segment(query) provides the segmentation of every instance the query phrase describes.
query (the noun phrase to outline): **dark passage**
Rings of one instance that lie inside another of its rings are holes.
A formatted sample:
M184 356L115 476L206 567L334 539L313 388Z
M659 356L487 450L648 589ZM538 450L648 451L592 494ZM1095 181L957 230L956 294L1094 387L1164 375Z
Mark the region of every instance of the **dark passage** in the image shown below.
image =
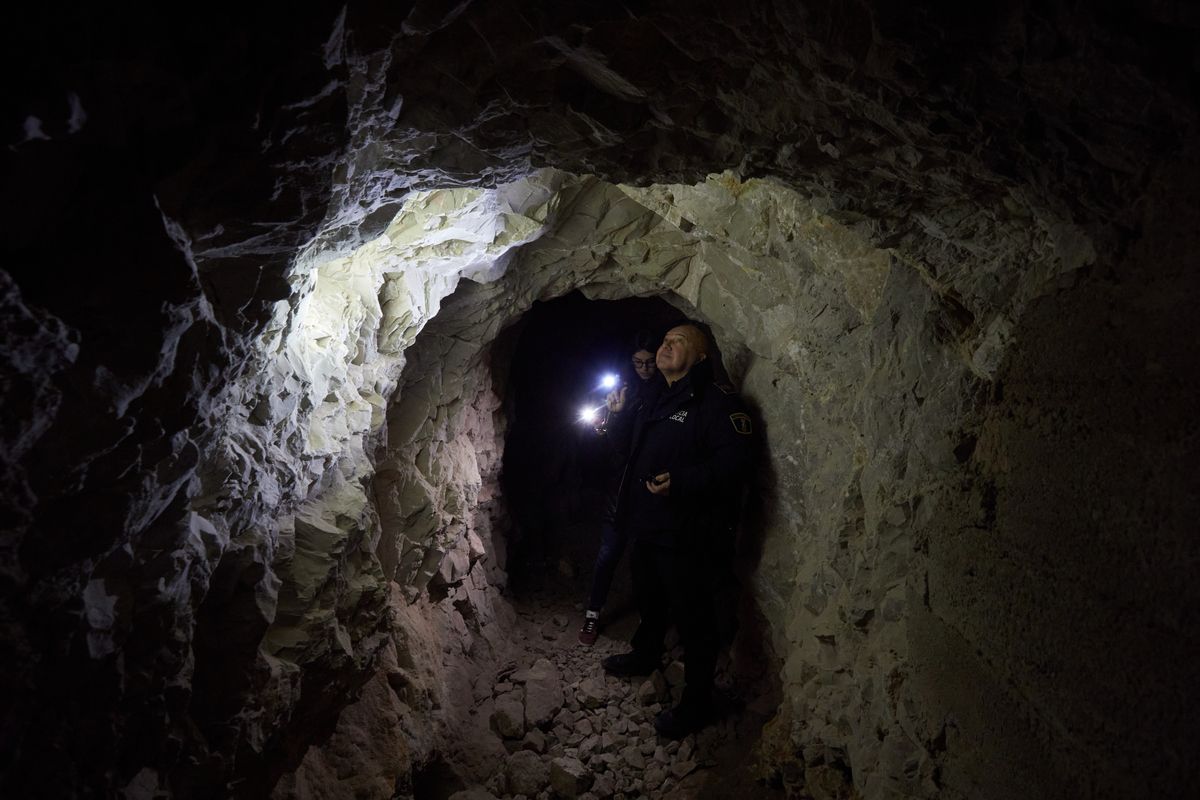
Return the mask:
M547 747L572 742L575 728L624 730L634 749L647 744L655 755L643 767L623 756L613 766L613 774L637 781L671 765L684 797L736 797L752 781L749 754L771 712L778 706L777 662L768 645L760 615L750 595L742 591L736 634L723 645L716 672L717 691L712 722L683 743L656 740L652 723L659 712L678 703L683 689L683 651L674 632L668 636L665 667L651 679L607 677L599 667L604 657L627 651L638 620L631 584L628 546L616 568L612 586L600 614L599 635L592 647L581 643L578 636L590 591L608 495L622 468L589 424L580 420L580 408L600 406L606 391L599 388L603 375L615 373L632 386L637 380L630 360L638 330L653 332L655 349L663 333L685 315L656 297L592 302L577 293L536 305L495 345L492 369L497 389L502 393L507 422L502 482L512 521L508 546L509 596L520 622L510 636L524 643L524 660L550 659L577 698L585 698L572 724L551 726ZM750 513L740 534L750 540L760 522ZM777 796L774 788L756 783L756 790L764 799ZM745 558L741 577L754 566Z
M552 573L575 580L582 601L596 551L605 484L617 467L590 425L580 420L580 409L602 405L605 392L598 388L603 375L616 374L626 381L635 380L629 358L634 337L642 329L657 337L683 314L659 298L632 298L616 301L590 301L577 291L553 301L535 303L519 325L508 333L512 347L497 346L498 360L508 357L507 369L498 363L494 368L498 377L508 372L504 400L509 427L506 435L502 479L513 522L508 565L514 588L519 591L541 587ZM618 569L618 582L625 572Z

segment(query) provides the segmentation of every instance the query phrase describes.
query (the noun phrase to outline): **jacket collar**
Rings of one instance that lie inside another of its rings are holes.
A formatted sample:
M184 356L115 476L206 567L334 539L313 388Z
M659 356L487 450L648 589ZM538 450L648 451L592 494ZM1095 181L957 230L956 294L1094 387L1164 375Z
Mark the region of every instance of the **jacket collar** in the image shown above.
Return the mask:
M672 413L682 404L694 398L701 398L712 381L712 370L708 359L698 363L680 380L668 386L665 379L659 378L659 391L654 401L655 417Z

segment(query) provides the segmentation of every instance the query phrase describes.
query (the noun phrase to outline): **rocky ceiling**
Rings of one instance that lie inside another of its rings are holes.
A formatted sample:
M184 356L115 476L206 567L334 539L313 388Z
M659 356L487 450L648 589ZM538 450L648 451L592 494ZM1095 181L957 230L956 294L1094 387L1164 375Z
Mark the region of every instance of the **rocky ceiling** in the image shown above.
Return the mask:
M1164 796L1195 778L1196 703L1186 666L1196 632L1188 520L1195 520L1194 336L1186 335L1196 294L1197 16L1183 5L1044 4L426 2L215 16L208 8L120 17L98 9L33 9L6 30L7 74L21 77L6 103L3 304L4 661L3 766L5 792L266 796L384 661L420 672L422 639L465 635L462 621L421 594L431 579L457 588L477 621L504 619L493 494L502 419L489 374L492 342L534 301L581 288L593 298L656 294L714 323L769 431L771 482L756 584L785 695L762 744L763 769L792 793L927 796ZM446 742L416 742L406 769Z

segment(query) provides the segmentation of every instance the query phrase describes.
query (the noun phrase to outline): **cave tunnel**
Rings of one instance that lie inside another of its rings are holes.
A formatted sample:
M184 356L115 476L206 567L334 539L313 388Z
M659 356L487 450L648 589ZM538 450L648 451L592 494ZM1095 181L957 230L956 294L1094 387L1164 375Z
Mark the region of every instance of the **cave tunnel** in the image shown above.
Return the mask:
M590 301L577 291L548 302L536 302L512 330L516 345L498 348L509 362L492 366L508 376L506 386L501 388L506 426L501 482L513 524L509 547L515 561L509 561L510 578L535 582L539 574L561 570L569 576L589 569L599 544L597 522L603 512L604 493L620 467L580 410L600 408L607 393L603 379L611 374L624 384L635 379L630 362L634 340L641 331L658 341L669 324L683 317L682 313L659 298L629 298L611 301Z
M1200 207L1199 20L1180 4L784 2L422 2L216 14L206 7L128 15L97 8L26 7L3 31L14 89L5 95L3 261L0 265L3 523L0 534L0 791L7 797L245 798L778 797L811 798L1152 798L1189 796L1200 780L1197 396ZM598 659L623 648L637 615L618 602L593 648L576 642L600 493L577 405L634 328L660 328L680 315L707 323L764 440L738 534L739 629L718 670L731 699L724 719L676 743L656 739L650 719L677 698L675 662L643 681L605 677Z

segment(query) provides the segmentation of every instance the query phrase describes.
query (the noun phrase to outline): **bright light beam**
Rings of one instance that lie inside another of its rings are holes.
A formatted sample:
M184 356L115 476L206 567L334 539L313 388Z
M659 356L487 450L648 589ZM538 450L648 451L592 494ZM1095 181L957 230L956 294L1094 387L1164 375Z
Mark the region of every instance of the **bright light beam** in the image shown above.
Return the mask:
M610 390L616 387L618 382L618 376L610 373L603 376L600 383L600 388Z
M605 405L601 405L597 407L585 407L581 409L579 418L581 422L592 423L596 421L598 413L605 408Z

